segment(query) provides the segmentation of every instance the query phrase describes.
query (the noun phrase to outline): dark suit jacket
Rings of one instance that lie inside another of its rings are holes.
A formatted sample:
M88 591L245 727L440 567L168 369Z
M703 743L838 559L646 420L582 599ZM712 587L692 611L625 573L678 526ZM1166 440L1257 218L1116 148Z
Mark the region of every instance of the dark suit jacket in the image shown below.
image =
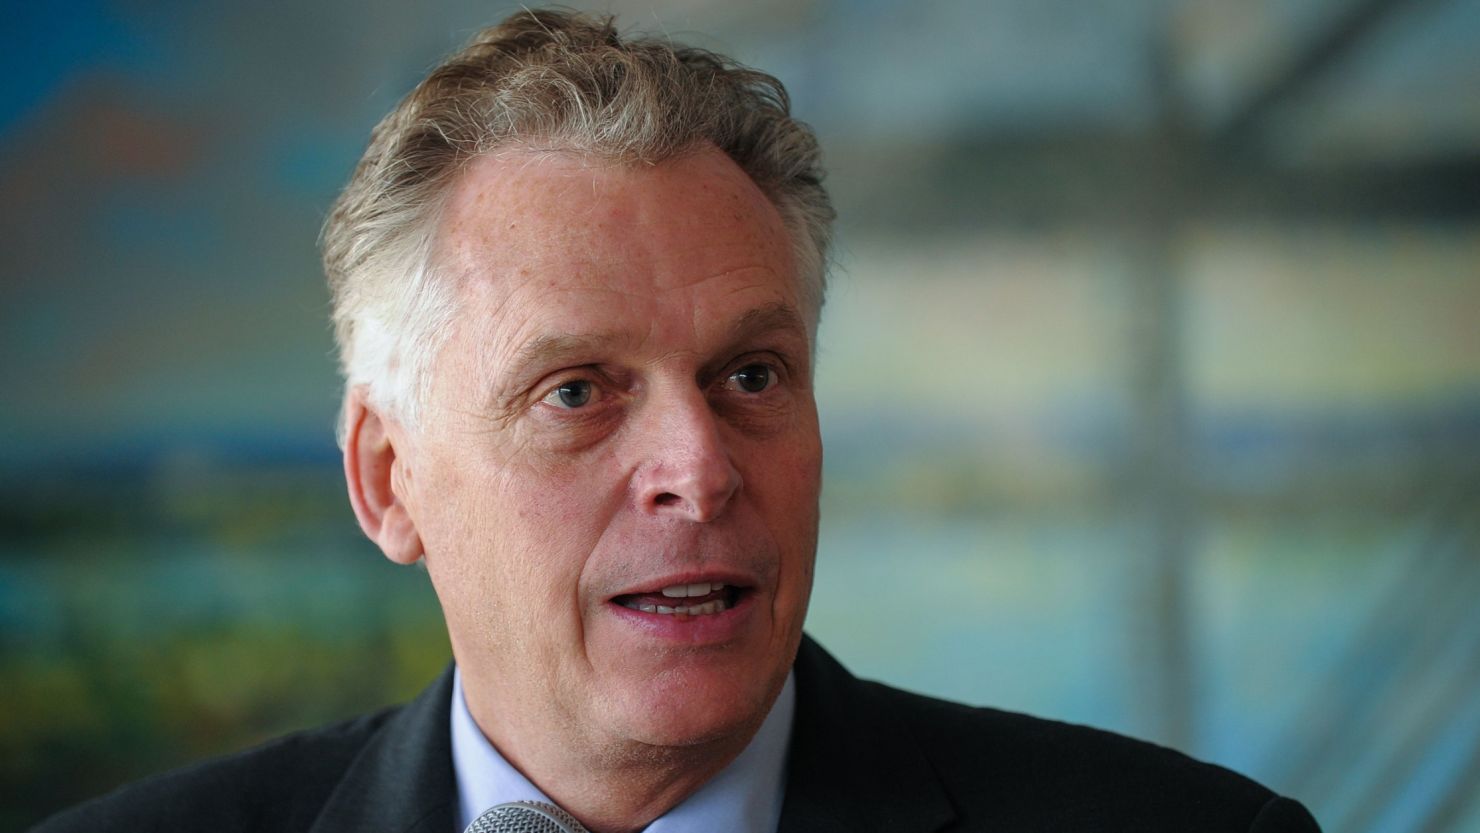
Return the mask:
M1318 831L1305 808L1239 775L1162 748L1101 731L926 698L856 679L808 638L797 657L797 708L779 833L1014 831L1119 831L1180 833ZM291 735L251 751L146 780L51 818L36 833L75 831L212 831L454 833L456 807L449 724L451 670L412 703L323 729Z

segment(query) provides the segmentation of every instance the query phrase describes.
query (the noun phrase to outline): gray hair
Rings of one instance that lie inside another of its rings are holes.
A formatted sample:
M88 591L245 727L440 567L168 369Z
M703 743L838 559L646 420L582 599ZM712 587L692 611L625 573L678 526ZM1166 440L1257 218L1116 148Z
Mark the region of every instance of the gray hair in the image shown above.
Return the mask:
M453 182L470 161L499 147L527 145L558 148L621 164L656 164L707 142L719 148L744 170L774 204L791 234L805 297L814 316L820 314L834 211L824 188L819 146L809 127L791 117L788 96L778 79L710 52L655 39L620 37L610 19L528 8L477 34L467 46L444 61L374 128L368 148L322 230L323 261L333 299L333 317L342 373L348 385L368 385L370 401L413 425L426 392L428 372L456 308L454 288L437 275L432 248L440 211Z

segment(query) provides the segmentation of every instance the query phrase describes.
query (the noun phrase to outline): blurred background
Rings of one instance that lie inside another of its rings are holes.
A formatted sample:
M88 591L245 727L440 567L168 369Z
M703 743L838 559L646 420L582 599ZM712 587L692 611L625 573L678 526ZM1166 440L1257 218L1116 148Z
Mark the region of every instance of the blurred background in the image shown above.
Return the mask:
M1330 832L1480 830L1480 242L1480 0L636 0L584 7L617 13L622 24L722 51L779 75L823 140L842 222L816 386L827 450L824 522L810 631L857 673L919 691L1130 732L1235 768L1306 801ZM437 60L514 3L363 1L220 3L82 0L72 4L5 3L0 43L0 828L14 829L130 778L412 696L449 660L447 642L424 571L394 568L361 538L343 494L331 428L339 397L315 234L376 122Z

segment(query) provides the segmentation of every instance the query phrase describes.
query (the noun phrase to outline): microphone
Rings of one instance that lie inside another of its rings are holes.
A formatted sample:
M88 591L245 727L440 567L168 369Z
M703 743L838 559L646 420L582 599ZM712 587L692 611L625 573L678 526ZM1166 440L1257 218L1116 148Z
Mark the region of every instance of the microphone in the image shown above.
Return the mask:
M464 833L589 833L574 817L556 806L541 802L516 801L497 805L484 812L467 827Z

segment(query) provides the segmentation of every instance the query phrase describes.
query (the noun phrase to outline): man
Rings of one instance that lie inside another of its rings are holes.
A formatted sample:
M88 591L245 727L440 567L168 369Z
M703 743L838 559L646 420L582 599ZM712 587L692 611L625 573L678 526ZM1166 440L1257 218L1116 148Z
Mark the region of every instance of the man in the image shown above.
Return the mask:
M424 562L443 609L457 665L415 703L137 785L53 819L42 830L460 831L493 806L517 800L556 804L590 831L1045 830L1315 830L1303 808L1237 775L1149 745L1082 728L935 701L854 679L802 634L816 551L821 451L811 373L832 215L812 134L788 115L785 93L775 80L704 52L619 37L609 23L561 13L521 11L448 60L383 121L325 229L324 248L347 387L341 432L350 501L365 533L396 563Z

